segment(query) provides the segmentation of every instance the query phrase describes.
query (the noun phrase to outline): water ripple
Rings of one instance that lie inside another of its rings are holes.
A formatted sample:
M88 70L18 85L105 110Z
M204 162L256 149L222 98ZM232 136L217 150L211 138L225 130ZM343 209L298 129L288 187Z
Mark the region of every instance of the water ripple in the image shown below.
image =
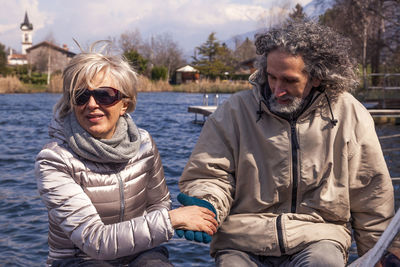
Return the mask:
M47 130L51 118L52 108L60 96L56 94L16 94L12 95L0 95L0 226L0 266L43 266L47 256L47 212L38 195L36 185L33 168L36 155L45 143L49 141ZM202 100L202 94L166 93L139 93L137 109L132 115L137 125L149 131L156 143L161 155L167 182L173 200L172 204L174 208L179 206L175 198L179 192L178 185L179 178L201 131L201 126L193 124L194 114L187 113L187 106L192 105L200 105ZM208 255L210 246L186 241L175 237L166 245L170 251L170 257L176 266L214 266L213 259ZM400 151L391 151L400 147L400 137L391 139L381 139L382 148L389 151L385 156L392 176L400 177ZM390 136L398 133L399 126L388 126L377 127L378 136ZM400 196L400 185L395 185L396 197ZM230 95L221 95L220 100L226 99Z

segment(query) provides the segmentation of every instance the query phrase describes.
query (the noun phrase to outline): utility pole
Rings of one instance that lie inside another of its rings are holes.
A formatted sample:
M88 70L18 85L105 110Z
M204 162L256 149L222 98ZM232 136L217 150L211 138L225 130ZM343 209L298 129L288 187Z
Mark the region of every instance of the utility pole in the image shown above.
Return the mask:
M47 85L51 84L50 83L51 69L51 52L49 47L48 50L48 65L47 63L48 70L47 81Z

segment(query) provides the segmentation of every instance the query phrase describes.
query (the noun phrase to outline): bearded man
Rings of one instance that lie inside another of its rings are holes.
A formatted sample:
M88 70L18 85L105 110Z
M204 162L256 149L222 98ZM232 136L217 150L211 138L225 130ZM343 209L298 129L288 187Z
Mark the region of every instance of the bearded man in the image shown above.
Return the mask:
M357 87L356 63L349 57L350 42L331 30L312 22L290 23L282 28L276 28L257 36L255 43L260 59L258 70L249 78L254 90L243 91L233 95L208 118L179 182L182 204L209 203L215 208L219 225L217 233L213 236L210 251L218 266L346 266L353 231L359 255L366 253L377 241L394 215L394 200L392 183L374 127L374 122L367 109L348 92Z

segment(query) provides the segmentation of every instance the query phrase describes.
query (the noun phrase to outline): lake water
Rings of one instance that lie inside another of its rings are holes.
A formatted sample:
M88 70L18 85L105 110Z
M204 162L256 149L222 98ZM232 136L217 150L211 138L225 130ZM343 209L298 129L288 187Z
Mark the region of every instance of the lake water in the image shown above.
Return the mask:
M55 94L14 94L10 95L0 95L0 266L44 266L47 255L47 212L38 195L33 170L35 157L43 145L49 141L47 127L51 118L52 108L61 95ZM187 107L191 105L202 105L202 94L170 93L139 93L137 108L132 115L138 126L149 131L157 143L162 159L168 186L171 192L174 207L179 206L175 198L179 192L178 185L179 177L201 131L201 126L192 123L195 114L187 113ZM167 245L170 253L170 258L175 266L214 266L213 259L208 255L209 245L186 241L175 236ZM382 146L392 177L400 177L400 137L387 137L399 134L400 126L384 125L377 127L377 132L381 139ZM395 185L396 190L397 206L399 201L399 186ZM231 95L220 95L220 103L226 99Z

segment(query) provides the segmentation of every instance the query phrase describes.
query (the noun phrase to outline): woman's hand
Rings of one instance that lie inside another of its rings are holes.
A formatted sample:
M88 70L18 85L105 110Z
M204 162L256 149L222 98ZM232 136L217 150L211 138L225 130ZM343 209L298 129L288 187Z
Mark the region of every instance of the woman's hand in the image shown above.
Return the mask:
M169 211L170 220L174 229L180 229L198 231L202 231L212 236L217 230L218 223L215 219L215 214L207 208L196 206L184 206Z

